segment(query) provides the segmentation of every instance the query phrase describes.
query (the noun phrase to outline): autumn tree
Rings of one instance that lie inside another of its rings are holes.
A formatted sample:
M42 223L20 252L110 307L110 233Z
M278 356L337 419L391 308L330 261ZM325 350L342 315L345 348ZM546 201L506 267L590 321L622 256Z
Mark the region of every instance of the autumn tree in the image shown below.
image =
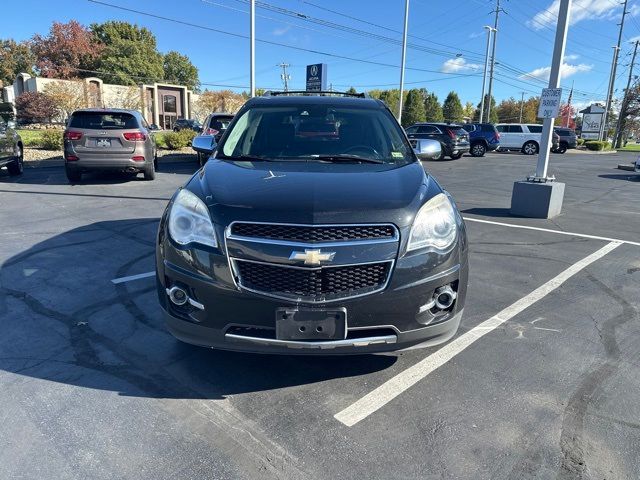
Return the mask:
M466 102L464 108L463 106L463 111L465 119L469 119L470 120L472 119L475 112L475 108L472 102Z
M105 83L113 83L123 85L134 85L144 82L158 82L164 79L163 56L158 52L156 39L152 32L145 28L124 21L108 21L101 24L95 24L91 26L95 39L104 46L99 63L99 70L106 72L101 75Z
M439 102L438 97L433 93L429 93L426 97L424 101L425 113L425 117L426 121L435 122L442 122L444 119L443 114L442 107Z
M402 125L406 127L425 120L425 116L424 101L423 97L418 89L413 89L408 92L406 101L403 106L402 121Z
M57 111L56 107L48 96L39 92L24 92L17 97L15 101L15 105L17 112L17 119L28 122L48 122L57 115Z
M523 123L534 123L532 124L540 123L540 121L537 117L537 114L540 100L539 97L531 97L525 101L523 107Z
M229 90L215 91L209 91L207 90L201 94L196 102L194 102L194 110L196 117L202 119L212 112L223 112L234 113L238 111L245 101L244 97L240 94L235 93Z
M36 57L36 66L43 77L69 79L73 78L95 76L94 70L103 49L99 41L93 36L92 32L75 20L65 23L54 22L47 36L33 35L31 42L31 48Z
M51 101L56 108L58 116L64 119L68 118L75 110L86 107L86 102L83 82L75 81L54 81L46 85L43 92Z
M451 91L448 95L443 104L443 112L444 120L448 122L462 122L464 113L459 97L455 91Z
M163 56L163 63L164 81L175 84L187 86L190 90L199 91L200 85L198 69L193 65L188 57L175 51L171 51Z
M502 100L495 109L499 122L504 123L518 123L520 120L520 102L512 97Z
M141 110L143 105L140 87L136 86L120 86L117 90L113 91L105 101L105 108L118 108L134 110Z
M557 126L565 126L572 129L576 129L576 124L575 119L576 115L576 111L574 107L568 104L562 104L559 110L558 116L555 120L554 124Z
M36 61L35 56L31 50L28 43L24 42L19 43L12 39L4 40L0 39L0 82L0 86L8 86L12 84L19 73L24 73L33 74L33 68Z

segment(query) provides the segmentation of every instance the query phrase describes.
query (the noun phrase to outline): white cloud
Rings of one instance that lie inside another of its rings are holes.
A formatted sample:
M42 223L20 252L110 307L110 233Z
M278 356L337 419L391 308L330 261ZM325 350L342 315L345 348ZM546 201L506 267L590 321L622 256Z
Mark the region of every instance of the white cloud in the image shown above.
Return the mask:
M583 0L579 3L573 2L570 14L570 23L575 24L583 20L588 20L613 19L619 17L622 12L622 7L621 2L609 0ZM553 0L553 2L545 9L538 12L532 19L527 22L529 26L536 30L540 30L548 26L555 27L557 23L557 18L559 10L560 0ZM629 13L634 16L640 13L640 8L634 4L629 9Z
M467 63L463 57L459 57L447 60L446 59L441 68L442 73L451 73L479 71L483 67L480 65L471 63Z
M576 54L569 54L564 56L564 60L569 61L573 60L577 60L580 56Z
M291 26L288 25L281 28L277 28L272 31L272 34L275 36L281 36L285 34L291 30Z
M478 38L485 35L487 33L484 31L480 31L478 32L474 32L468 35L469 40L470 39L473 39Z
M561 78L565 79L575 74L579 73L590 72L594 66L585 64L579 64L575 65L563 63L561 71ZM549 79L551 67L547 67L540 67L528 73L519 76L520 79L525 80L533 78L547 81Z

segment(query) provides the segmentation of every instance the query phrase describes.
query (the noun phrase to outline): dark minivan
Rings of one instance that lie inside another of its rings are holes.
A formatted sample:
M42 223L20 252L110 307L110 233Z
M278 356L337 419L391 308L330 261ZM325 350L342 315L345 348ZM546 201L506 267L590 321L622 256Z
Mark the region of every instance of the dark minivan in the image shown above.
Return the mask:
M461 125L441 123L421 123L410 126L406 130L407 135L411 142L420 139L431 139L439 141L441 145L441 155L434 160L440 160L447 156L453 159L459 159L465 153L469 152L470 147L469 138L469 134L463 129Z
M451 338L457 330L463 313L468 277L468 248L464 222L449 194L423 168L400 125L382 101L345 94L310 94L290 92L249 99L237 114L207 163L173 196L161 219L156 244L157 292L170 332L184 342L215 348L269 353L306 354L345 354L379 352L438 344Z

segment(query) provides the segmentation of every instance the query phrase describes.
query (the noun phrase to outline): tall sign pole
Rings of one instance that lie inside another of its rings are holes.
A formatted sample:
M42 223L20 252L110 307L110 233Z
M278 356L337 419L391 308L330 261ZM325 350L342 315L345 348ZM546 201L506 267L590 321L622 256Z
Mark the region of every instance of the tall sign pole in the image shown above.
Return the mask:
M560 81L563 60L569 23L569 16L572 0L560 0L557 26L548 88L543 90L540 101L539 117L544 117L542 135L539 150L537 166L535 175L530 177L526 180L514 183L511 204L511 214L528 217L543 218L551 218L561 213L565 183L555 182L555 177L548 177L548 166L554 120L559 112L561 96Z
M614 48L614 52L611 70L611 74L608 89L605 111L601 128L602 132L600 139L605 141L607 137L607 128L606 124L608 120L608 114L611 107L612 100L614 89L616 74L618 59L622 37L625 19L627 13L627 6L628 0L624 0L623 5L623 9L618 38L617 44Z
M480 107L479 119L479 123L483 123L484 112L485 104L485 90L487 73L489 57L491 37L491 34L494 29L490 26L486 26L483 28L487 29L487 41L484 66L482 86L482 93Z
M405 7L404 28L402 48L401 68L400 77L400 95L399 102L398 121L400 124L402 119L403 101L404 77L405 68L406 56L407 32L408 28L409 8L409 0L405 0Z
M250 97L255 97L255 31L255 0L250 0Z

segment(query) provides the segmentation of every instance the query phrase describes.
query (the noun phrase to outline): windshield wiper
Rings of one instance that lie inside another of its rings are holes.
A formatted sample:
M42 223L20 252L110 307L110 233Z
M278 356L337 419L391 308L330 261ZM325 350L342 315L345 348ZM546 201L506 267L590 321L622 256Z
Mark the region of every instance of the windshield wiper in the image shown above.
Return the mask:
M380 164L384 163L383 160L346 154L336 154L334 155L312 155L308 157L302 157L306 158L323 161L335 162L346 161L367 163Z
M243 154L236 156L217 156L216 159L235 161L273 161L270 159L262 156L254 155L247 155Z

